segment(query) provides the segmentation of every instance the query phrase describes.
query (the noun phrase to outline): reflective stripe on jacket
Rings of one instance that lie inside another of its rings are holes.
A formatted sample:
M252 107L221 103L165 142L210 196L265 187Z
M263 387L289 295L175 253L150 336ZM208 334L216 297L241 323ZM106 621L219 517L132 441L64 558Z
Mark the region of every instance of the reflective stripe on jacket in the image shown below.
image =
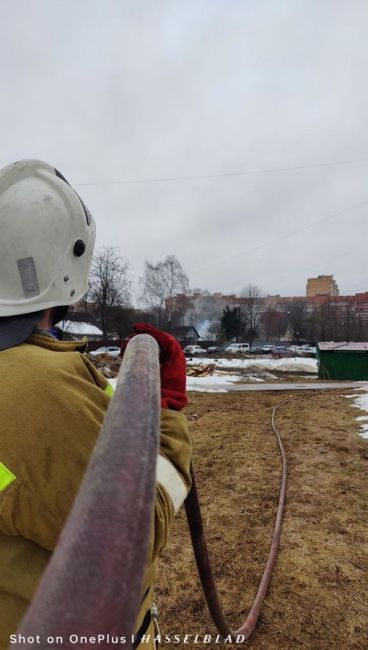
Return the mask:
M9 635L15 632L47 563L72 505L104 418L110 399L108 382L78 349L78 343L57 341L35 333L27 343L0 352L0 410L2 421L0 437L0 650L5 650L9 643ZM143 594L148 593L142 602L136 625L138 630L147 611L152 605L156 558L166 544L174 514L184 499L190 486L190 448L186 418L182 413L166 410L162 411L160 455L157 465L157 488L154 523L150 543L150 561L147 567ZM145 643L143 647L149 650L155 646Z

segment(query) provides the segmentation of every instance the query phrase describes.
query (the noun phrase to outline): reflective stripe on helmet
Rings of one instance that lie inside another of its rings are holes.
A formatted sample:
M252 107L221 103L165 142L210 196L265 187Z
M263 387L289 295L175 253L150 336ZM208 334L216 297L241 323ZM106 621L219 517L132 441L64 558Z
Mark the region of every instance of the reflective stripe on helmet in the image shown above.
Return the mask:
M2 463L0 461L0 491L4 490L6 487L16 480L16 476Z
M173 505L176 514L187 496L187 490L184 482L180 475L171 462L164 457L159 455L157 459L156 476L157 483L163 487L168 494Z
M37 160L21 160L0 170L0 318L18 316L60 306L73 304L82 298L87 288L95 238L95 222L77 193L60 173L47 163Z

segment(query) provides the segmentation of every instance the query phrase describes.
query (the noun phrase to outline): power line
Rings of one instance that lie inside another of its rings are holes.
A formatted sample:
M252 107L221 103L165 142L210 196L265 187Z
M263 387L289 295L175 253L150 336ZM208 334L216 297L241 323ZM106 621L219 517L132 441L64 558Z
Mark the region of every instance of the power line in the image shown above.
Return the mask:
M275 173L295 171L301 171L310 169L327 167L359 163L367 163L368 159L361 159L338 161L295 166L264 169L230 172L206 174L169 177L163 177L136 179L114 180L76 183L72 184L79 187L94 186L123 185L134 184L143 184L171 182L177 182L197 180L208 180L218 178L226 178Z
M353 250L347 250L332 257L324 258L323 261L324 268L326 268L331 262L343 257L354 255L358 252L366 249L365 243L362 247L358 247L358 250L355 246ZM299 266L297 271L298 275L305 273L309 273L310 269L310 262L308 265L303 265L303 268ZM283 279L290 276L290 272L286 272L282 276L278 276L278 279Z
M366 249L366 245L364 243L363 247L359 247L358 250L355 246L354 250L348 250L341 253L332 257L327 258L323 258L323 265L325 269L330 262L343 257L354 255L358 252ZM302 267L298 266L296 276L302 276L310 272L311 264L309 263L302 266ZM277 278L278 280L282 280L290 277L290 272L289 271L282 273L281 277L278 273ZM345 291L343 295L345 295L353 291L353 288ZM366 287L360 288L366 292L368 289L368 282Z
M359 282L359 287L358 285L354 285L354 286L344 290L344 294L340 294L343 295L348 295L352 293L353 292L357 293L362 292L367 292L368 288L368 280L367 282L363 287Z
M329 216L323 218L310 224L284 234L268 242L264 242L256 246L238 253L235 255L224 259L220 261L217 261L206 267L202 267L195 269L191 273L195 273L199 271L205 271L214 267L236 259L242 256L270 246L294 235L316 226L327 221L335 219L345 213L362 206L368 204L368 199L343 209Z

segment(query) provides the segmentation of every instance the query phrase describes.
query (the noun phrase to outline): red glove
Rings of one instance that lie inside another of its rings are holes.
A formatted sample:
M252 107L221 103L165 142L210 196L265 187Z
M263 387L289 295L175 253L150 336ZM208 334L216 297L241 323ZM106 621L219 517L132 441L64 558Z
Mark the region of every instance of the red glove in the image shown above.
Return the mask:
M160 348L161 396L161 408L168 408L179 411L185 407L188 401L186 394L186 362L184 353L179 343L173 336L145 323L136 323L133 327L134 335L139 334L147 334L153 337L157 342ZM123 356L128 343L126 340L122 345L121 350L121 356Z

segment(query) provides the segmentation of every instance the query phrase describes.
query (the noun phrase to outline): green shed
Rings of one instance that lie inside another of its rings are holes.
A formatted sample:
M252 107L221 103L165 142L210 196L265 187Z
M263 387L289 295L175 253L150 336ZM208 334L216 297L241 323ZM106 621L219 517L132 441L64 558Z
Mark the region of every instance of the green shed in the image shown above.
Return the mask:
M317 343L317 352L319 379L342 380L368 380L368 343L361 342L339 343L330 342L326 343Z

